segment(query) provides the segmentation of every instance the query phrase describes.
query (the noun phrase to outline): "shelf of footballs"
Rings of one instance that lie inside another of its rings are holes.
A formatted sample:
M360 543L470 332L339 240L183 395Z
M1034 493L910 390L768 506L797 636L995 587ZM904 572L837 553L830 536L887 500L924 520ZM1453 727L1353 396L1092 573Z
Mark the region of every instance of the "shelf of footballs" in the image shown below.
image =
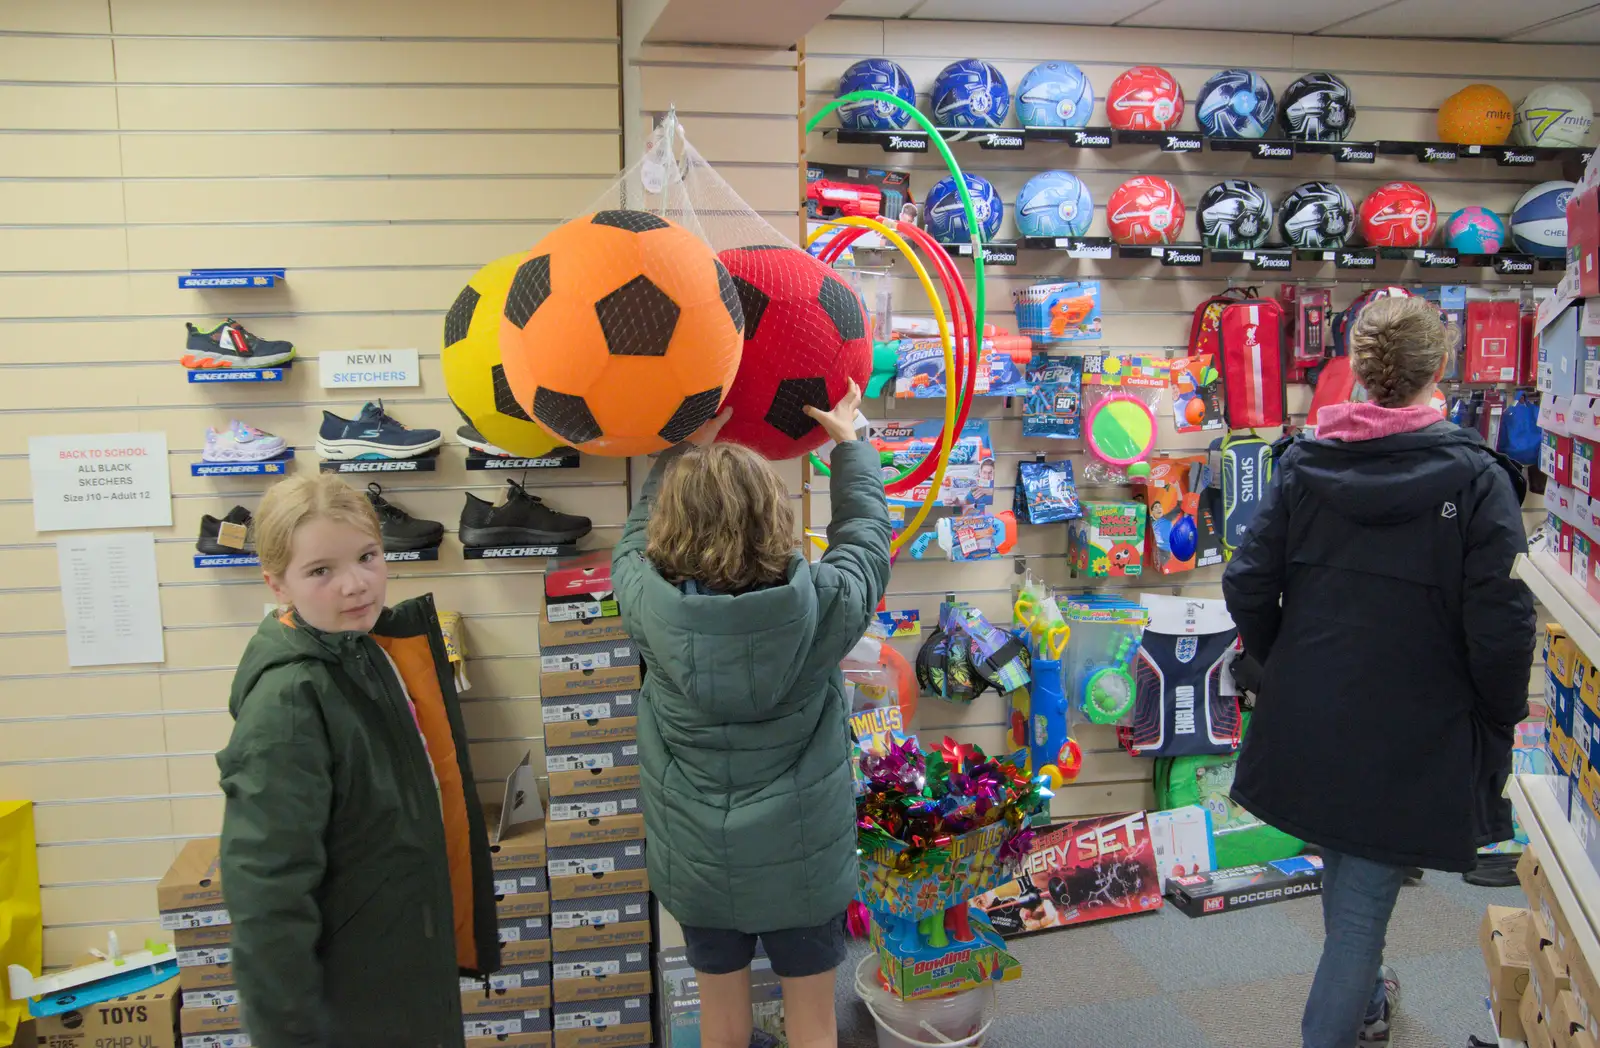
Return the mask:
M1572 162L1582 167L1595 150L1591 147L1540 147L1468 145L1440 142L1384 140L1364 142L1213 138L1191 131L1121 131L1106 127L1030 128L979 130L960 128L938 129L946 142L974 144L983 150L1018 151L1033 145L1055 145L1084 149L1108 149L1118 146L1152 147L1166 153L1197 153L1206 150L1245 153L1260 161L1277 162L1309 155L1328 155L1337 163L1373 164L1379 156L1412 156L1420 162L1432 164L1476 159L1493 161L1501 167L1527 167L1543 162ZM822 131L842 144L877 145L884 153L927 154L932 149L928 132L859 130L832 128Z
M1290 271L1296 263L1332 264L1339 270L1376 271L1380 262L1415 262L1423 269L1491 269L1499 275L1527 275L1535 272L1565 269L1567 260L1516 253L1466 254L1451 248L1349 248L1308 250L1269 245L1254 249L1213 249L1199 243L1178 243L1166 245L1117 245L1111 237L1074 236L1066 237L1026 237L1018 241L995 241L981 244L985 265L1009 267L1018 265L1020 249L1061 252L1074 259L1130 259L1155 260L1168 267L1197 267L1208 263L1249 264L1253 271L1276 272ZM974 249L969 242L942 245L951 256L970 258Z

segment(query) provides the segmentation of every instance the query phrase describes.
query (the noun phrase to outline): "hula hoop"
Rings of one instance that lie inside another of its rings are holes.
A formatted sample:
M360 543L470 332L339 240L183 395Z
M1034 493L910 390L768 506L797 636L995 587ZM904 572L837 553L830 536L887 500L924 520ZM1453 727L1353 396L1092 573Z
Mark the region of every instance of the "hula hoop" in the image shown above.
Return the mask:
M949 302L953 324L957 369L946 374L951 384L946 388L961 387L956 426L957 433L965 426L975 388L976 368L970 345L971 304L964 285L945 251L922 230L908 223L898 222L895 228L923 248L938 269ZM942 432L921 460L905 469L885 484L886 491L895 494L911 489L927 478L937 460L946 433ZM844 249L869 230L866 226L851 223L827 245L818 258L826 264L834 262ZM832 476L829 467L814 450L809 456L813 469L823 476ZM842 219L820 229L808 239L808 247L830 229L847 223ZM939 302L930 289L930 282L924 282L924 289L937 312ZM914 254L907 254L914 266L918 263Z
M938 301L931 279L908 243L896 232L885 224L874 219L857 216L851 216L837 220L837 224L875 231L907 256L930 298L935 311L935 318L940 334L947 376L955 373L955 352L948 319ZM955 441L951 441L940 448L933 489L918 511L891 543L891 552L897 551L914 536L928 516L942 483ZM956 404L953 387L947 387L945 406L945 428L949 432L955 424Z

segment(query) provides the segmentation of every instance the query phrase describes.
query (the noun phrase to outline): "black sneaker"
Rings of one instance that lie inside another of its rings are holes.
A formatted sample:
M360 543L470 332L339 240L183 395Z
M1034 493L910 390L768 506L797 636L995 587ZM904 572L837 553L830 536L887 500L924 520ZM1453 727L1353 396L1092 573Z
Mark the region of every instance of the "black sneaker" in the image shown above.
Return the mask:
M196 549L202 554L212 556L235 556L253 554L256 548L251 514L244 506L235 506L221 519L208 515L202 515ZM241 548L223 545L219 541L222 524L243 525L247 530L245 545Z
M286 363L294 357L294 345L286 341L264 340L246 330L236 321L228 319L209 329L200 329L191 323L186 324L187 334L186 351L181 361L184 367L192 369L272 367Z
M367 491L368 498L379 518L383 550L387 552L413 551L438 547L442 541L444 528L443 523L413 517L405 511L382 497L380 484L369 483Z
M356 419L346 419L324 410L317 443L317 453L327 460L348 460L368 458L405 459L417 457L438 448L443 440L439 430L408 428L387 414L381 401L366 404Z
M459 442L468 448L489 456L506 458L513 457L512 453L492 443L486 438L473 426L469 424L458 428L456 435Z
M563 544L576 542L591 532L593 526L588 518L560 513L547 507L539 497L528 494L516 481L508 480L507 498L503 504L494 505L468 492L460 521L459 535L463 546L484 547Z

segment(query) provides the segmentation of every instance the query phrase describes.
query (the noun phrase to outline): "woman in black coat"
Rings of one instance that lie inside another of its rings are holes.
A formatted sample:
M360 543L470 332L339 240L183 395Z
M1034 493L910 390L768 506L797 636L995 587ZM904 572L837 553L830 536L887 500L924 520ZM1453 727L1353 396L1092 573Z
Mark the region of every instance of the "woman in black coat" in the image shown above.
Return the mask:
M1361 311L1351 336L1351 363L1369 401L1321 409L1316 440L1298 441L1282 453L1273 482L1224 578L1224 594L1247 651L1264 665L1257 707L1244 741L1232 796L1265 822L1321 847L1325 864L1323 898L1327 939L1301 1025L1304 1048L1347 1048L1355 1036L1362 1044L1385 1043L1399 984L1381 961L1386 928L1408 866L1463 872L1473 866L1477 847L1512 836L1509 805L1503 797L1515 726L1524 717L1535 628L1531 593L1511 575L1514 558L1527 549L1519 507L1526 488L1517 467L1485 446L1476 433L1450 424L1428 405L1448 360L1454 333L1424 299L1378 299Z

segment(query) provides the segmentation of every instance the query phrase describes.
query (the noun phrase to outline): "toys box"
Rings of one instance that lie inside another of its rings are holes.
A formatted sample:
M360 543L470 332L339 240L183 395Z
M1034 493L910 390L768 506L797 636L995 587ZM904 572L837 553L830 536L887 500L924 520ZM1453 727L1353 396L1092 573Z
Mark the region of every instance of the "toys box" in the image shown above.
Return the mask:
M1301 856L1259 865L1250 865L1174 878L1169 886L1174 904L1189 917L1198 917L1319 894L1322 887L1322 861L1318 856Z
M137 1046L141 1048L176 1048L180 988L176 978L140 992L35 1020L38 1048L101 1048L105 1046Z
M592 726L604 721L626 718L633 720L636 726L637 696L633 691L610 694L554 697L541 700L541 713L547 736L560 724L581 722ZM546 743L553 746L559 743Z
M656 970L660 989L657 1004L662 1048L702 1048L698 976L689 965L685 951L680 947L663 949L656 958ZM770 960L758 954L750 966L753 1030L750 1048L786 1048L788 1043L783 1026L783 1003L779 979L772 973Z
M1217 867L1210 812L1199 804L1170 810L1148 813L1148 824L1157 866L1158 882L1164 888L1173 876L1184 876L1211 871Z
M938 506L959 508L964 514L986 510L994 505L996 465L988 420L975 419L967 422L953 448L938 499ZM872 425L869 440L881 452L891 455L891 465L898 471L917 464L930 452L943 433L943 419L918 422L889 422ZM895 507L905 510L921 506L931 490L931 478L907 491L888 496L892 514Z
M946 946L929 946L914 935L904 937L893 934L884 926L882 915L874 914L870 931L870 943L878 955L880 973L889 990L904 1001L939 997L980 987L987 982L1011 981L1021 977L1021 965L1005 949L1003 941L980 908L967 906L971 939L962 943L949 934ZM915 928L915 922L905 922L902 927Z
M1083 516L1068 523L1068 560L1075 571L1093 577L1134 577L1142 574L1145 540L1146 508L1142 503L1116 503L1086 502L1082 504Z
M1513 1039L1522 1039L1518 1007L1530 981L1529 961L1527 950L1527 924L1531 916L1527 910L1489 905L1480 928L1480 944L1483 954L1488 978L1491 1007L1501 1036Z
M1014 880L973 901L984 911L994 928L1005 938L1119 916L1155 911L1163 905L1153 844L1144 811L1121 815L1099 816L1066 822L1038 833Z
M619 743L631 744L637 741L637 716L606 718L566 718L558 720L546 720L545 733L545 743L547 747L567 750L597 745L603 746Z
M565 796L551 802L549 813L551 840L564 831L553 824L569 821L588 822L592 828L598 821L621 815L633 815L641 813L639 793L637 789L623 789L615 792L586 794L579 796Z

